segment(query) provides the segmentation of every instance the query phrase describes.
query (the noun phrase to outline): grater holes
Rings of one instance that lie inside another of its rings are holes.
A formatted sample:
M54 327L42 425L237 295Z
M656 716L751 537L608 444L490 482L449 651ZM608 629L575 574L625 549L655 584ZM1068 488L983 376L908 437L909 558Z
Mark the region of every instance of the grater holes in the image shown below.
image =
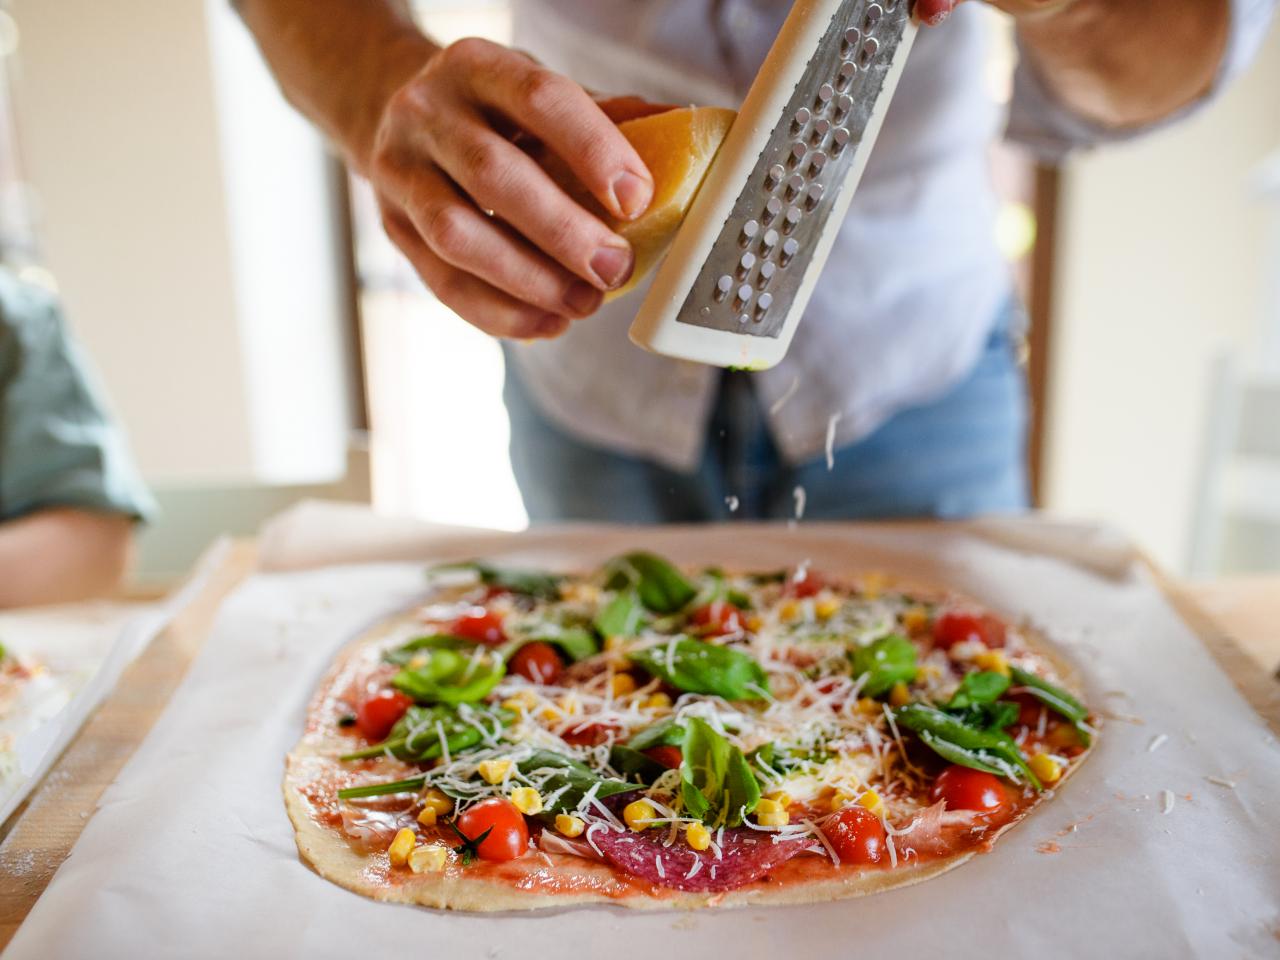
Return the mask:
M805 179L799 174L795 174L788 179L786 184L785 195L787 202L793 201L803 190L805 186Z
M853 107L853 98L847 94L843 94L837 99L834 111L834 118L837 123L843 123L849 116Z
M809 188L805 196L804 205L806 210L811 212L817 207L821 200L824 192L822 185L818 184L813 184Z
M759 272L757 278L757 286L763 290L770 282L776 273L777 269L777 265L770 261L764 261L760 266Z
M832 125L830 121L825 118L819 118L814 124L813 131L810 140L813 146L817 147L822 145L831 129Z
M773 223L782 212L783 204L779 198L775 197L771 197L765 206L762 219L766 225Z
M858 54L858 61L860 66L864 67L868 66L879 52L879 43L877 39L873 37L868 37L863 44Z
M807 146L802 142L797 141L792 147L788 156L788 165L794 168L802 163L808 151Z
M801 107L795 114L792 121L791 131L793 135L801 132L808 124L812 118L812 113L807 107Z
M874 30L884 16L884 9L877 3L872 3L868 7L865 13L864 22L864 26L868 33Z
M850 27L845 33L842 42L841 52L843 57L848 57L860 47L862 39L862 33L857 27Z
M820 175L825 167L828 158L825 152L820 151L816 151L810 156L809 169L812 175L816 177Z
M820 86L815 99L815 106L820 112L825 110L827 106L835 96L836 92L833 86L829 83L825 83Z
M754 268L757 262L756 256L750 252L744 252L739 261L737 272L739 278L745 280Z
M774 164L769 170L766 175L765 182L765 190L771 190L778 186L782 181L786 174L785 168L780 164Z
M800 248L799 242L794 238L788 238L783 244L779 258L780 264L785 267L794 259Z
M743 284L738 287L735 295L734 304L734 309L741 310L745 309L751 302L754 295L754 289L748 284Z
M832 135L831 146L831 151L833 155L838 156L848 145L851 139L851 134L849 130L843 127L837 127Z
M769 229L763 236L761 242L761 249L767 257L777 246L780 238L778 231L774 229Z
M857 74L857 65L852 61L844 61L839 68L836 80L836 85L838 89L842 91L847 90L853 81Z
M756 301L755 312L755 317L757 321L763 320L773 303L773 295L766 292L760 294Z
M787 211L783 221L782 229L785 234L791 234L801 222L803 215L801 209L797 206L792 206ZM786 245L784 243L784 250Z
M748 220L743 226L740 234L739 241L742 246L747 246L754 240L759 233L760 227L759 223L755 220Z
M726 300L732 290L734 283L733 278L727 275L723 275L717 282L713 293L713 297L716 302L722 302Z

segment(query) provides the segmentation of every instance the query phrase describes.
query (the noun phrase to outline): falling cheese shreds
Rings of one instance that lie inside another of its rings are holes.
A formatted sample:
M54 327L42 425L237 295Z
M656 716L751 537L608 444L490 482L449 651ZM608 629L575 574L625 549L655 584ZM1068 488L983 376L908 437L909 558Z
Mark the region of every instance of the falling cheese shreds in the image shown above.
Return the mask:
M769 411L771 415L777 415L784 406L796 393L800 385L800 377L797 375L787 389L771 406Z
M794 488L793 495L795 502L795 519L798 521L803 519L807 499L807 495L804 487L799 485Z
M1225 778L1214 776L1206 776L1205 779L1208 782L1225 788L1234 790L1236 787L1236 782Z
M1153 753L1166 743L1168 739L1167 735L1162 733L1152 738L1147 748L1147 753Z
M725 497L725 504L730 513L736 513L740 506L740 501L738 497L733 495L729 495Z
M1175 802L1175 797L1172 791L1166 789L1161 792L1161 813L1167 815L1173 810Z
M826 463L828 472L833 471L835 462L834 448L837 428L839 422L844 414L836 413L829 418L827 426L825 445Z

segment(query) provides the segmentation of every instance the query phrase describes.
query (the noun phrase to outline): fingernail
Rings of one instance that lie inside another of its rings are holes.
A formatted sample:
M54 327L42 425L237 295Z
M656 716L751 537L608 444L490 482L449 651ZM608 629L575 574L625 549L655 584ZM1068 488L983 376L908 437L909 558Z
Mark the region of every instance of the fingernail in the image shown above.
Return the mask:
M612 189L619 208L627 219L635 219L645 212L653 198L653 183L630 172L623 172L613 183Z
M537 337L553 337L558 335L564 330L567 323L565 318L557 314L547 313L535 323L533 334Z
M630 278L634 268L634 255L629 246L605 246L600 248L590 262L591 269L606 289L615 289L623 285Z
M596 311L603 300L603 294L595 287L584 281L575 281L568 289L564 297L564 301L570 313L579 316L587 316Z

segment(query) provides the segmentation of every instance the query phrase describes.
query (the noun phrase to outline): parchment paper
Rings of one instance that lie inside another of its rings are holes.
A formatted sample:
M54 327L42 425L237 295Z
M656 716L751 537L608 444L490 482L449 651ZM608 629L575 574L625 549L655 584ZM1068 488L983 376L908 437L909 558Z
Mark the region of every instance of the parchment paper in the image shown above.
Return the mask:
M414 601L423 586L421 564L384 564L258 575L228 600L197 663L13 941L7 957L511 957L771 957L1245 957L1280 956L1280 753L1274 739L1136 564L1117 577L1031 550L1024 526L1016 548L969 530L802 525L798 530L741 526L686 530L588 528L507 536L441 533L422 560L460 559L478 552L498 560L585 568L624 548L649 547L685 561L769 569L807 559L828 570L869 568L950 582L1005 614L1040 624L1087 675L1089 702L1113 714L1089 763L1048 803L1001 841L994 852L930 883L855 902L691 914L636 914L617 908L574 909L549 914L457 915L367 901L316 876L299 860L280 796L282 758L298 737L307 700L335 651L365 627ZM1164 789L1176 795L1172 812L1161 813Z

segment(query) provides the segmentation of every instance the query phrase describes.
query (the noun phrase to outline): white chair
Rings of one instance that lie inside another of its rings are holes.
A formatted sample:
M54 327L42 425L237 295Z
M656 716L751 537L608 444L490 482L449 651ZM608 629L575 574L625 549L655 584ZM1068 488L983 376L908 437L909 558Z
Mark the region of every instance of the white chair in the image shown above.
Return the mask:
M1224 354L1214 361L1209 405L1193 517L1189 571L1195 577L1266 570L1280 570L1280 377L1244 376L1234 356Z

